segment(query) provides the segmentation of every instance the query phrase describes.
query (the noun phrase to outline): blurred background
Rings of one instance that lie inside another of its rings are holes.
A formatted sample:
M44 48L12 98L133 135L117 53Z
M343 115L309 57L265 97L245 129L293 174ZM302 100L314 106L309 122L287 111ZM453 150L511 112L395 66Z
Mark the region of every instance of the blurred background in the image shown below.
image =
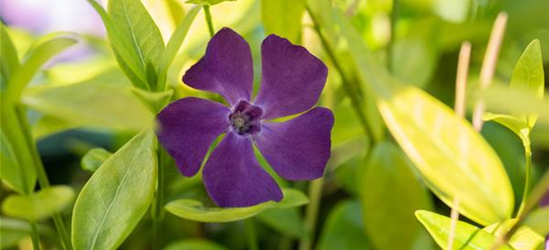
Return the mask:
M116 63L99 16L85 0L1 0L0 16L21 56L40 36L55 32L72 32L79 42L49 62L23 94L23 103L29 107L29 120L50 180L54 184L68 184L79 190L92 173L81 168L81 159L90 149L98 147L114 152L135 134L150 114L127 90L131 85ZM450 209L423 187L411 169L395 170L409 172L412 178L406 178L407 173L396 172L388 181L392 184L366 182L364 157L371 139L365 135L342 85L342 78L323 49L311 18L305 10L299 24L280 24L279 20L289 9L273 9L273 0L239 0L211 6L214 28L230 27L245 37L251 46L254 59L256 90L260 79L260 43L272 31L291 28L289 40L305 47L330 67L327 85L320 104L334 109L336 122L332 137L333 154L324 179L322 197L314 235L314 249L387 249L387 242L403 233L412 235L406 249L436 249L436 245L414 217L394 219L385 223L369 223L367 213L383 218L391 215L383 212L393 209L408 209L410 203L419 206L411 209L425 208L449 215ZM549 0L334 0L333 4L350 19L379 63L386 66L400 80L420 87L448 105L453 107L457 61L460 44L467 39L473 44L470 72L471 85L475 85L495 16L501 11L508 12L509 19L495 75L495 81L507 84L522 52L533 39L539 38L543 55L546 89L548 85L549 63ZM168 249L178 249L177 242L186 238L206 239L229 249L246 249L242 223L204 224L186 220L166 214L164 246ZM259 216L258 231L261 249L296 249L298 239L306 236L301 207L283 212ZM176 100L189 95L219 100L218 96L187 88L180 80L183 73L203 55L209 36L202 11L192 25L188 35L169 73L168 83L176 90ZM512 132L497 124L488 122L481 132L501 158L511 179L518 204L524 183L524 159L521 141ZM192 5L180 0L142 0L166 41ZM174 167L169 167L167 199L192 198L210 203L199 178L183 178ZM549 167L549 132L546 127L537 126L532 133L534 173L535 179ZM13 229L18 221L3 217L2 222L1 248L8 249L25 248L25 234ZM150 249L150 222L144 219L120 249ZM366 210L361 200L361 189L383 189L387 200L376 209ZM54 228L46 223L43 227L45 244L53 249ZM283 185L307 190L307 182L287 183L280 179ZM404 195L408 186L420 185L417 196ZM3 186L0 199L9 194L10 190ZM390 135L382 126L381 134L390 139ZM352 67L343 65L344 71L353 71ZM386 53L390 46L393 53Z

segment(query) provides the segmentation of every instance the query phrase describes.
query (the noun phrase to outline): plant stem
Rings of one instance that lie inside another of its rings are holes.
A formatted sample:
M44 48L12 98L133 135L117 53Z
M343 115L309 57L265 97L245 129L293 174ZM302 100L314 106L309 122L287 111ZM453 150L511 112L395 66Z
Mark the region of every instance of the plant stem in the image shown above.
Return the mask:
M307 10L313 22L315 31L320 39L323 48L326 53L332 62L339 74L342 80L344 90L348 97L349 97L353 107L367 137L372 139L369 141L375 141L376 139L368 124L361 105L360 103L360 99L352 88L350 79L346 76L344 71L331 48L328 42L321 32L319 27L318 22L311 11L307 7Z
M38 226L37 222L30 222L31 228L31 236L33 248L35 250L40 250L40 241L39 237Z
M314 238L318 212L320 203L323 185L323 178L321 178L311 182L309 188L309 196L310 202L307 206L306 210L305 225L309 236L303 239L299 242L299 250L307 250L311 249L313 240Z
M28 121L27 120L25 111L22 106L17 106L16 109L17 116L20 127L24 134L26 139L27 147L31 150L33 164L37 175L37 179L39 184L42 189L49 188L50 184L44 167L39 155L38 150L32 136ZM66 229L62 218L57 212L52 215L53 220L63 246L67 250L72 250L71 240L70 239Z
M163 219L164 194L164 187L165 189L164 180L164 151L159 142L158 143L157 155L158 159L158 168L157 185L157 189L155 198L155 202L153 205L152 212L153 228L154 232L153 241L153 249L160 249L162 244L161 239L162 231L161 233L162 228L161 224Z
M525 183L524 187L522 200L519 209L517 216L518 217L524 216L523 215L528 198L530 193L531 179L531 171L532 165L531 160L532 156L531 147L529 140L529 132L525 139L523 138L525 154L525 159L526 163L525 170Z
M254 223L253 218L249 218L249 219L244 220L246 233L247 239L248 249L251 250L259 250L259 249L255 227Z
M210 36L211 37L215 36L214 35L214 30L213 26L212 17L210 11L210 6L206 5L204 5L204 9L205 17L207 23Z

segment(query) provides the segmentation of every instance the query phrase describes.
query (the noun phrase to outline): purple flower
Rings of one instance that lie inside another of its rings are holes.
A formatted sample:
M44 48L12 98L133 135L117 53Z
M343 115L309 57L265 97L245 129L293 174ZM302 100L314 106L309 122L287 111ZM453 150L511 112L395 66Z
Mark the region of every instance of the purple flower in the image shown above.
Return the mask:
M318 100L325 83L327 75L327 67L303 47L294 45L287 40L274 35L267 36L262 45L262 83L257 96L252 100L253 71L252 58L249 45L242 37L229 28L224 28L217 33L208 44L204 57L186 72L183 78L184 83L191 87L220 94L225 98L231 107L207 100L192 97L184 98L172 103L162 110L158 116L160 127L158 137L161 144L176 161L177 166L183 175L192 176L197 173L210 146L220 134L227 133L212 153L203 168L203 179L207 192L217 205L223 207L239 207L250 206L271 200L280 201L283 197L281 190L275 181L259 164L254 154L253 145L257 147L267 161L278 175L289 180L309 180L321 177L330 156L331 141L330 136L334 121L333 113L328 109L314 106ZM269 120L305 112L293 119L283 122L273 122Z

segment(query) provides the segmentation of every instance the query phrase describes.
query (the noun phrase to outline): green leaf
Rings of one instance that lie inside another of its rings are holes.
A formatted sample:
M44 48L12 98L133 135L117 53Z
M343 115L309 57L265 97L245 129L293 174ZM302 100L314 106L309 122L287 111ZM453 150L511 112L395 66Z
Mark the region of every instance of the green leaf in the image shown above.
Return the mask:
M308 203L308 199L304 194L299 191L291 189L283 189L284 199L278 203L271 201L248 207L229 208L209 207L204 207L200 201L186 199L171 201L165 207L166 210L171 213L182 218L195 221L212 223L229 222L241 220L254 216L267 209L274 208L287 208L301 206Z
M31 233L31 229L28 222L16 219L8 218L4 217L0 217L0 233L2 236L0 242L0 249L16 249L19 243L23 238L28 237Z
M132 46L127 46L133 42L130 37L125 36L120 27L113 20L103 8L101 5L94 0L88 0L88 1L100 16L104 24L116 59L121 69L135 86L139 88L148 89L145 65L140 64L140 57L136 50L132 49Z
M491 249L496 241L496 237L493 235L474 226L464 222L458 221L456 225L453 249L466 250ZM451 226L451 219L445 216L439 215L438 214L423 210L416 211L416 216L418 219L424 226L441 248L446 249ZM507 243L499 248L499 250L515 250L510 246Z
M90 150L84 155L84 156L81 161L81 165L83 169L91 172L95 172L103 163L113 155L112 153L102 148L94 148Z
M317 248L319 250L332 250L336 249L355 250L366 250L373 249L368 241L362 224L361 211L360 205L358 201L345 201L338 204L331 212L328 217L324 227L322 230Z
M185 17L179 24L173 33L168 42L160 60L159 73L159 89L164 89L166 83L166 79L168 70L179 50L185 38L192 23L200 10L203 6L202 4L198 4L191 9L186 13Z
M211 6L224 2L237 1L235 0L187 0L186 3L202 4L206 5Z
M519 59L514 69L510 85L511 89L526 89L535 93L538 97L542 98L544 94L544 78L543 63L539 39L534 39L527 47ZM520 116L528 125L531 129L533 127L537 119L537 114L526 114L522 113Z
M187 239L183 240L172 243L162 250L229 250L223 246L222 246L215 242L206 240L204 239Z
M261 11L263 23L267 34L274 34L288 39L295 44L301 44L302 26L302 19L305 8L305 0L261 0Z
M0 93L3 93L6 86L3 85L8 82L12 75L17 69L20 66L17 52L4 24L0 21L0 36L3 38L0 42L0 48L2 52L0 55L0 71L2 74L0 85Z
M484 114L483 119L486 121L494 121L506 127L515 133L519 137L520 137L524 145L530 145L530 134L531 128L526 121L510 115L497 114L489 113L489 112Z
M152 113L134 96L126 89L126 85L115 82L106 82L98 80L90 80L90 81L74 84L59 86L42 86L33 88L26 91L22 101L32 109L42 112L44 114L59 118L74 126L71 127L93 126L120 129L140 130L152 126L154 117Z
M523 222L522 224L530 228L540 235L549 235L549 207L543 207L535 210L530 213Z
M67 37L71 33L53 33L45 36L35 43L31 49L24 56L20 66L13 73L8 83L7 94L8 100L14 101L18 101L23 90L37 73L40 68L54 56L58 54L62 51L73 45L77 42L74 38Z
M425 237L423 229L414 216L414 212L419 209L432 209L432 203L428 192L419 182L412 171L413 166L400 149L391 143L386 142L378 144L369 155L366 171L361 179L361 194L362 214L366 231L373 245L378 249L412 249L416 241ZM424 250L429 246L422 245Z
M20 193L25 193L26 191L30 191L28 187L25 187L27 182L32 184L36 179L36 175L34 178L27 180L23 180L24 177L29 175L23 175L21 171L24 171L18 161L15 153L15 149L8 140L7 135L3 128L0 128L0 162L2 169L0 172L0 178L12 189Z
M33 193L29 195L24 195L12 194L5 199L2 204L2 210L5 215L16 218L23 219L30 221L39 221L45 219L67 207L74 199L75 193L71 187L67 186L53 186L48 188L42 189L36 193Z
M470 125L467 121L456 116L453 111L437 100L419 89L412 87L404 87L395 91L390 98L381 98L378 104L381 113L388 127L397 141L410 158L424 178L429 188L450 207L457 196L460 201L459 212L482 225L487 225L510 218L514 208L514 197L509 179L501 162L494 151L480 135Z
M297 208L288 208L286 209L272 209L264 211L257 215L257 219L272 228L285 235L297 238L306 238L307 236L305 225L303 221Z
M144 105L154 114L160 113L158 112L169 103L174 91L171 89L165 91L159 92L150 92L142 89L136 88L131 88L131 92L140 100L141 100Z
M516 250L535 250L542 246L544 242L544 237L539 235L527 226L521 226L511 237L508 241L508 244ZM483 229L483 230L492 234L493 235L500 237L507 233L517 222L517 219L513 219L502 222L493 224Z
M72 219L72 240L75 250L86 249L116 249L132 231L145 214L153 199L156 187L157 175L156 138L152 129L147 129L138 134L114 154L95 172L85 185L76 201Z
M165 47L160 31L155 23L140 0L110 0L108 3L108 12L114 23L118 25L121 35L127 37L130 43L125 45L131 47L134 52L138 55L138 63L146 69L149 63L154 64L154 68L158 73L160 59ZM154 82L148 82L148 86L152 89L158 83Z

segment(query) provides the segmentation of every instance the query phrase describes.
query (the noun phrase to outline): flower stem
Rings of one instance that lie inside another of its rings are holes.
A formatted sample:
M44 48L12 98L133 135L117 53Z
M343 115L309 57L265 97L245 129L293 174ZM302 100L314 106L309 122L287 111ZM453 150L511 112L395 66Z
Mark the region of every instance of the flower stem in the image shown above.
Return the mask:
M32 138L31 131L26 116L24 108L21 106L17 106L17 116L20 127L23 131L26 141L27 145L31 152L33 164L37 175L37 179L39 184L42 189L49 188L50 184L43 164L41 160L39 155L38 150ZM57 212L52 215L53 220L63 246L67 250L72 250L72 246L71 241L64 224L62 217Z
M307 205L305 217L305 225L307 229L309 236L303 239L299 242L299 250L307 250L311 249L313 240L315 234L315 230L317 219L318 212L320 203L323 185L323 178L321 178L311 182L309 188L309 195L310 203Z
M33 248L35 250L40 250L40 241L39 237L38 226L37 222L30 222L31 230L31 236Z
M525 135L527 136L523 139L524 148L525 152L525 159L526 163L525 170L525 183L522 200L519 209L517 216L518 217L524 216L523 215L528 198L530 193L532 165L531 160L532 156L531 147L529 140L529 135Z
M165 184L164 171L164 151L159 142L158 143L157 155L158 159L158 168L157 185L157 189L155 197L155 201L153 205L152 212L153 228L154 232L153 241L153 249L161 249L161 243L162 228L161 224L163 219L164 193Z
M204 9L205 17L207 23L210 36L211 37L213 37L214 33L213 23L212 21L212 17L210 11L210 6L206 5L204 5Z
M249 219L244 220L246 233L247 239L248 249L251 250L259 250L259 249L255 227L254 223L253 218L249 218Z

